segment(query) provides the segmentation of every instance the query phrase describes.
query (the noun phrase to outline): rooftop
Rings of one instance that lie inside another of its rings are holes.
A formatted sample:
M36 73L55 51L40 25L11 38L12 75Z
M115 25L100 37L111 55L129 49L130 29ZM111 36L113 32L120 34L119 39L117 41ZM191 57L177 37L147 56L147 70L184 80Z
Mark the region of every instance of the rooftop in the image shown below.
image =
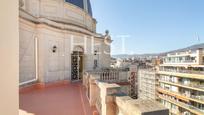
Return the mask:
M117 103L121 103L121 106L122 104L125 108L126 106L126 109L132 109L134 111L144 113L151 112L160 111L167 110L167 108L166 108L159 103L154 100L145 100L141 99L133 100L129 97L128 96L125 96L121 97L117 97L117 101L118 99Z
M167 109L159 103L154 100L150 100L136 99L138 100L134 100L134 103L135 105L140 111L145 112L149 112L162 110Z
M96 111L95 107L90 107L88 100L85 94L83 86L79 83L65 83L67 84L62 83L64 84L53 85L43 88L31 88L23 89L20 93L19 98L20 106L19 115L92 115L94 111Z

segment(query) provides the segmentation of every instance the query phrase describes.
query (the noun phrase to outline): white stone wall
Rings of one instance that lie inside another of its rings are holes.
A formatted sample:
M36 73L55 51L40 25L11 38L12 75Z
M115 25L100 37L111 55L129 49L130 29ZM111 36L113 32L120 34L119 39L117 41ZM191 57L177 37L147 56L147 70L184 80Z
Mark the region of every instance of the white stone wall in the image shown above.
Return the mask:
M91 31L95 32L96 30L96 22L91 16L81 9L69 3L65 2L65 0L22 0L24 5L22 8L23 9L31 14L36 17L51 19L53 20L62 22L75 24L83 27L86 28Z
M65 55L65 39L60 34L58 35L52 31L51 31L44 29L39 29L39 34L42 35L38 38L39 40L39 64L42 66L39 66L39 70L44 73L40 73L41 76L40 76L44 82L51 82L61 80L68 79L68 76L66 75L65 74L66 71L70 71L70 68L66 68L65 70L65 57L68 57L67 60L70 60L70 57L66 56ZM56 52L52 52L53 46L57 46L57 48Z
M36 75L35 66L35 42L36 30L34 26L35 25L27 25L20 22L19 37L20 44L19 45L19 72L20 76L19 77L19 81L20 83L31 80L35 79L35 73Z
M93 52L94 48L93 44L99 44L99 51L103 53L97 56L99 68L110 67L110 55L104 54L104 50L106 51L110 51L110 46L105 45L103 36L95 33L96 23L94 19L83 10L71 4L64 2L64 0L20 0L23 4L20 5L20 56L20 82L27 81L33 79L37 76L40 82L51 82L61 80L71 80L71 53L72 55L71 47L72 42L75 46L79 46L84 49L83 64L83 71L93 70L95 57ZM55 53L52 52L53 46L57 46L57 49ZM94 39L91 39L93 35ZM34 39L36 39L36 45Z
M92 70L94 65L94 55L92 51L92 41L91 36L87 36L87 40L86 41L84 37L85 35L80 33L67 31L63 31L59 29L53 28L43 24L39 24L37 25L25 20L21 19L20 23L20 46L21 46L20 50L22 61L20 61L20 69L21 67L20 77L21 81L20 82L32 79L36 78L35 77L35 51L34 36L37 38L38 42L37 55L38 53L37 59L38 57L38 73L39 81L44 82L51 82L61 80L70 80L71 78L71 55L72 53L71 48L71 44L73 41L74 45L78 45L82 46L82 47L87 50L84 52L84 71L88 70ZM111 66L110 65L109 60L110 59L110 55L105 54L101 54L100 56L99 54L99 60L100 68L107 67ZM94 43L100 44L99 46L99 50L105 50L104 46L103 48L104 43L102 37L101 39L97 38L94 38ZM57 49L55 53L52 52L53 46L57 46ZM23 54L26 50L25 56L23 56ZM85 46L84 42L88 43Z
M39 62L40 66L39 67L40 71L39 75L42 82L51 82L61 80L70 80L71 78L71 46L70 48L71 40L71 33L70 35L66 33L58 31L55 31L55 29L43 27L39 29L39 35L40 33L39 40ZM56 46L57 48L56 52L52 52L53 46Z
M84 57L84 71L93 70L94 64L94 56L91 49L89 48L91 48L90 44L91 46L90 40L87 41L89 41L87 45L88 45L87 48L88 46L88 50L85 54Z

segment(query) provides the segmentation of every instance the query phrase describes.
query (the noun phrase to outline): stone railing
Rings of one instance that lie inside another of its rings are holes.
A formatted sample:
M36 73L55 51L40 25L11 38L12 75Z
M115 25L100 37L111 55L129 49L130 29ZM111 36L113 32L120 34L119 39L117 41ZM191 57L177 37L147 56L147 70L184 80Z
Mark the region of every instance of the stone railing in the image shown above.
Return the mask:
M164 108L161 104L158 103L153 100L136 100L125 94L124 94L122 90L123 90L122 86L118 85L117 82L125 81L129 81L128 80L129 73L135 72L137 71L133 68L129 68L131 69L127 71L123 70L103 70L89 71L84 73L83 80L83 84L86 88L86 92L87 92L90 105L96 107L99 115L147 115L147 114L152 112L156 115L157 114L168 115L169 113L168 109Z
M96 70L84 72L86 73L84 74L95 78L95 80L97 80L103 82L115 83L118 82L127 82L128 80L128 74L129 74L127 70L117 70L111 69L113 70Z
M100 108L100 103L99 105L101 98L100 100L99 93L101 93L97 91L99 91L99 88L95 85L99 82L110 83L129 83L128 81L128 77L129 71L123 70L115 70L111 69L113 70L96 70L88 71L83 74L83 84L86 88L87 89L86 92L87 97L91 99L89 100L91 105L93 105L93 103L97 103L97 107ZM94 94L90 92L98 93L96 94ZM129 93L127 92L126 92L127 94Z
M157 102L153 100L144 100L140 99L136 100L131 98L132 97L126 96L121 94L121 88L119 85L112 83L108 83L97 81L99 82L92 83L89 85L93 85L89 87L95 89L94 87L97 87L99 92L100 93L96 93L94 90L90 89L90 95L92 95L89 99L91 100L90 104L93 106L97 106L96 107L98 111L99 115L150 115L150 114L147 113L152 113L151 115L168 115L169 113L168 109L163 106Z
M108 72L103 72L99 73L100 79L100 81L118 81L119 79L119 71L112 71Z

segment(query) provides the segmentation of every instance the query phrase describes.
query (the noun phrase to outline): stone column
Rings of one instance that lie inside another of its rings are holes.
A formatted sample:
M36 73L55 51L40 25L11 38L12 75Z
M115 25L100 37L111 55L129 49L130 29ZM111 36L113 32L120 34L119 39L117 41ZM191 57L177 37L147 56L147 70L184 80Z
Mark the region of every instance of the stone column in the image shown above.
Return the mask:
M119 93L120 91L120 86L116 84L100 83L98 83L98 85L100 89L101 106L101 115L116 115L116 107L117 107L115 103L115 94Z
M90 101L90 106L95 106L96 105L96 101L98 96L99 95L97 86L95 82L95 79L89 79L89 84L90 96L89 103Z
M97 74L93 74L89 76L89 98L90 96L89 101L91 106L95 106L96 104L97 99L98 99L100 94L100 90L98 84L97 85L98 81L98 79L101 77Z

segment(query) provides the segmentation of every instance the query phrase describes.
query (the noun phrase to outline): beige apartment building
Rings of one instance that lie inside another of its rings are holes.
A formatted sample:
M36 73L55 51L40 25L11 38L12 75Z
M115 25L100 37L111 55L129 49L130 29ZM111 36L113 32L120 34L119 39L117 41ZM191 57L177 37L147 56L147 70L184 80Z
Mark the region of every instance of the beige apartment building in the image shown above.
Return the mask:
M156 69L152 68L142 68L138 70L138 98L143 99L150 99L155 100L157 99L156 94L156 87L158 82L157 81L157 76Z
M204 51L201 47L197 49L193 49L182 51L167 54L167 55L168 56L164 57L163 64L160 65L160 68L158 73L159 77L159 85L157 89L159 100L166 107L170 109L170 114L173 115L204 115Z

